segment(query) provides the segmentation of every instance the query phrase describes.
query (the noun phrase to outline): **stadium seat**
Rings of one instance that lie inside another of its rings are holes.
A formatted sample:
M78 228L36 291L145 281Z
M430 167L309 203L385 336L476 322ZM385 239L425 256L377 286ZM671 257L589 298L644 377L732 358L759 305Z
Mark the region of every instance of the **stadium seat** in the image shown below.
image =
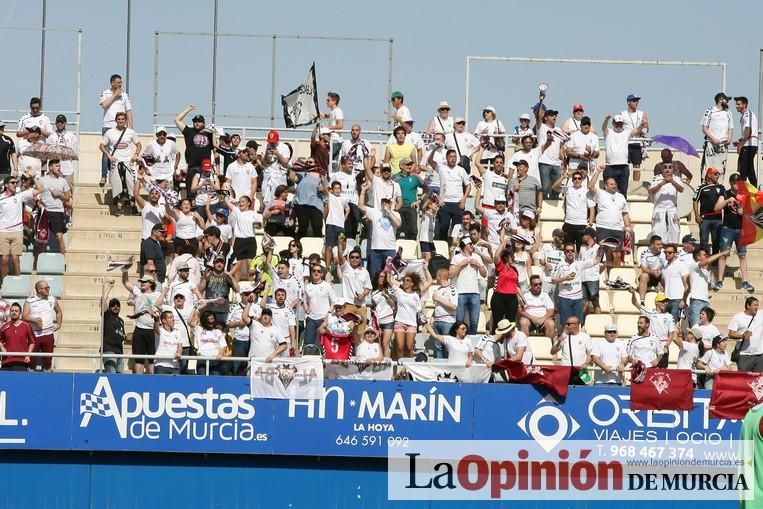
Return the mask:
M550 352L552 344L552 340L550 338L539 336L531 336L528 338L533 354L535 360L551 361L554 360L554 356L552 356Z
M558 221L546 221L545 219L540 222L541 239L545 241L551 241L553 237L552 232L557 228L561 228L564 222Z
M634 314L629 315L618 315L617 320L618 332L618 336L626 340L630 338L633 335L637 333L637 327L638 315Z
M640 202L638 203L629 203L629 215L632 223L642 223L651 225L653 209L653 204L648 202Z
M65 259L63 254L59 253L42 253L38 256L37 265L37 274L44 275L63 275L65 272Z
M50 289L50 294L57 298L61 298L63 295L63 276L57 276L47 275L38 278L38 280L44 280L49 283Z
M651 221L647 225L646 223L634 224L631 225L633 230L634 237L634 245L644 245L648 244L649 238L651 235L652 230Z
M414 352L421 352L426 351L426 343L430 335L427 333L417 333L415 337Z
M436 254L443 256L449 259L450 257L449 245L447 241L437 240L434 241L436 252Z
M402 258L405 260L414 260L419 258L418 253L418 243L416 240L408 239L398 239L396 242L396 248L402 248Z
M600 288L599 295L599 303L601 310L601 312L606 314L611 312L611 308L609 292L604 288Z
M474 196L471 196L471 195L466 198L465 203L465 211L469 211L473 213L475 212L475 200Z
M612 299L612 309L615 314L631 314L638 313L638 309L632 305L632 294L629 292L613 292Z
M603 314L591 314L586 316L584 329L589 336L604 336L604 328L606 324L614 323L610 315L601 313Z
M0 290L0 294L4 298L15 298L24 299L30 296L32 287L31 286L31 278L27 275L20 276L6 276L3 280L2 288Z
M33 253L28 252L24 252L20 257L20 274L30 274L33 272L34 258Z
M541 221L564 221L565 216L564 207L564 201L560 199L558 200L544 200L541 215Z
M484 334L488 332L487 324L490 318L488 314L489 312L484 311L480 311L477 329L477 334Z
M293 240L292 237L286 236L274 236L273 239L275 243L274 252L276 254L282 251L287 250L288 252L288 247L289 243ZM304 255L304 250L303 253Z
M303 249L303 256L307 257L312 254L319 254L323 259L323 255L325 243L325 239L322 237L302 237L301 241Z

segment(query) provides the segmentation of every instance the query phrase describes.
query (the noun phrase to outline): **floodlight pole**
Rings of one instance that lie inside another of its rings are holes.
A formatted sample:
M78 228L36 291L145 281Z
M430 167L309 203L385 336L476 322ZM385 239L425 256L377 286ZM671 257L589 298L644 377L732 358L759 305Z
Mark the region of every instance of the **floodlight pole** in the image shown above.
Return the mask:
M45 60L46 46L46 30L47 26L46 22L47 18L47 0L42 0L42 11L41 34L41 46L40 69L39 97L41 101L43 100L44 90Z
M129 83L130 81L130 71L131 49L131 22L132 4L131 0L127 0L127 11L126 34L126 59L125 76L124 80L125 84L125 90L130 91ZM129 126L133 128L136 126Z
M211 109L211 119L213 125L215 123L216 109L216 88L217 66L218 27L218 0L214 0L213 29L213 44L212 67Z

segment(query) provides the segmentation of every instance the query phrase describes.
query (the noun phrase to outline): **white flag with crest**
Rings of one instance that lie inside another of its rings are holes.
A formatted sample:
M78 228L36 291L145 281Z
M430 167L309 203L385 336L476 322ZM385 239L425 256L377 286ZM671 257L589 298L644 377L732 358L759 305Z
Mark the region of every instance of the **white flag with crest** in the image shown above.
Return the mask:
M303 83L298 87L286 95L281 95L281 100L283 108L284 120L287 128L294 128L310 124L316 121L319 116L319 111L317 89L315 71L315 63L313 63Z

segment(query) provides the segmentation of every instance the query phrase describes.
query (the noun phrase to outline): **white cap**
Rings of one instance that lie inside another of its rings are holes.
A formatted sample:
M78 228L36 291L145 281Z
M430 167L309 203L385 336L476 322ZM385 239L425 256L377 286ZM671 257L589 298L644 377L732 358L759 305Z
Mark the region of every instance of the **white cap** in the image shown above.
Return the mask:
M442 108L450 109L450 107L447 101L440 101L438 105L437 110L444 109Z
M531 220L535 220L535 214L532 210L526 209L521 212L521 216L527 217L531 219Z
M463 123L461 122L465 123L465 119L461 117L456 117L454 120L454 124Z
M618 114L613 117L613 122L616 123L622 123L624 122L624 118L619 114Z
M319 131L319 135L329 135L331 134L331 130L325 127L321 127Z
M155 134L157 134L161 132L163 132L166 134L167 132L166 128L163 126L157 126L155 130Z
M529 114L525 113L524 113L519 116L520 121L521 120L531 120L531 116Z
M484 111L490 111L495 114L496 112L495 108L493 106L489 105L481 109Z

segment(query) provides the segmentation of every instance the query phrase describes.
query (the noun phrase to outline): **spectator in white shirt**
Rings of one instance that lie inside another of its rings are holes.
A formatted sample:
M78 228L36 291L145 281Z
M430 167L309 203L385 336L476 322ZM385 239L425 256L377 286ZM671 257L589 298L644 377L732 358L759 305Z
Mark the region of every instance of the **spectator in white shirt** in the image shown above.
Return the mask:
M664 350L659 339L650 333L650 319L645 316L639 316L637 324L637 334L633 335L628 343L627 348L630 363L634 364L641 362L647 367L657 367L663 355Z
M433 320L432 324L435 331L439 334L444 335L448 333L453 325L456 321L456 314L458 306L458 293L454 285L452 285L448 269L444 268L440 268L436 274L436 281L439 286L432 294L432 300L434 304L434 308L432 316ZM436 342L434 346L434 358L447 358L447 347L442 343Z
M248 196L253 203L257 190L257 173L254 167L249 161L249 151L247 147L239 145L237 152L236 160L229 164L226 170L226 177L235 198L239 198L243 196Z
M572 168L580 168L585 167L590 175L596 164L596 160L599 155L599 143L597 137L591 128L591 119L584 115L581 119L579 129L571 134L570 139L566 145L566 152L569 159L568 165Z
M754 297L747 297L744 304L745 310L733 316L728 326L728 337L742 342L737 366L739 371L763 372L763 322L759 316L759 300Z
M613 178L606 178L604 184L604 189L598 188L599 177L602 171L600 167L590 179L588 183L589 195L598 207L596 218L597 237L602 241L608 238L613 238L617 241L619 246L615 251L621 251L624 240L630 240L632 236L630 229L630 219L628 206L626 198L617 191L617 181ZM620 256L614 256L611 261L614 266L620 265Z
M661 272L661 277L663 290L667 298L668 305L667 310L673 317L674 321L678 323L681 317L681 312L687 307L687 303L689 291L688 276L688 270L686 266L678 261L677 254L677 249L675 245L669 243L663 251L666 259L666 263Z
M390 97L390 102L395 111L390 113L385 111L394 121L397 126L402 126L406 122L412 120L412 116L408 107L404 105L404 95L399 91L394 91Z
M154 323L154 331L157 337L156 354L158 356L166 355L166 357L157 357L155 361L154 373L159 375L163 374L174 375L179 372L179 360L183 353L183 348L181 335L175 327L174 315L172 311L167 310L161 312L159 320Z
M617 326L613 324L609 324L604 327L605 334L605 338L596 340L593 344L592 359L593 363L604 371L602 372L596 372L594 385L622 385L623 381L623 372L628 359L626 345L618 339L617 330Z
M328 128L331 133L330 143L332 148L331 153L332 160L336 159L342 146L342 138L340 132L344 127L344 114L341 108L337 107L340 101L340 95L335 92L327 92L326 103L330 113L321 113L321 118L328 119Z
M71 149L75 154L79 154L79 149L78 138L76 134L66 130L67 120L66 115L60 114L56 116L55 125L55 131L45 140L49 144L65 146ZM65 161L61 160L61 173L67 181L71 187L74 183L75 164L74 161Z
M683 263L688 272L689 292L690 302L686 312L689 328L698 323L700 311L705 307L709 306L709 289L711 281L711 272L709 268L710 264L722 257L727 257L731 253L728 251L722 251L710 257L706 247L698 247L691 253L692 259Z
M346 258L344 254L346 247L346 237L339 241L337 252L337 260L338 274L342 281L344 298L347 302L345 308L350 312L357 314L361 319L354 329L353 333L357 341L361 340L360 333L366 329L367 317L366 300L372 288L370 273L362 266L360 249L355 248L350 251Z
M726 351L727 342L727 338L720 336L715 336L712 341L712 348L704 353L703 357L697 360L696 365L698 369L704 369L707 375L704 388L710 390L713 388L714 377L720 370L730 369L731 362Z
M666 264L666 258L662 248L663 246L662 238L658 235L652 235L649 239L649 244L647 250L643 251L640 257L640 273L638 277L638 289L641 305L643 305L646 293L648 289L657 287L661 282L662 270Z
M447 349L448 355L448 363L469 367L472 365L474 352L471 342L467 337L467 325L462 321L456 321L451 328L448 335L442 335L435 332L430 322L426 322L425 326L432 337L437 341L444 344Z
M112 188L112 197L116 206L115 214L120 215L123 208L122 195L128 195L133 192L135 176L132 164L137 160L141 150L141 143L136 132L126 125L127 119L125 112L116 113L116 126L107 130L103 135L99 148L111 165L110 181Z
M600 264L596 264L584 270L581 278L583 291L583 298L586 303L584 310L585 314L592 313L597 314L601 313L599 294L600 268ZM597 241L596 231L592 228L587 228L583 233L583 243L579 249L578 254L578 259L583 260L592 260L599 256L600 247Z
M562 229L566 235L566 239L575 243L576 248L580 248L584 231L594 223L596 204L590 197L588 188L582 184L588 178L583 170L576 170L570 174L567 170L551 187L555 192L564 194L564 221Z
M593 348L592 340L589 335L581 330L580 320L575 316L571 316L563 323L564 331L554 342L550 352L552 356L561 351L561 365L579 368L585 368L591 364L591 355ZM577 376L574 385L583 384Z
M602 125L602 130L605 138L606 156L606 167L603 175L605 179L611 177L616 178L618 191L627 197L630 168L628 165L628 154L629 140L640 135L640 128L631 130L624 127L624 119L622 115L615 115L612 120L613 124L612 128L609 127L609 121L612 117L609 113L605 118Z
M369 254L368 269L371 274L375 275L384 268L387 257L392 256L396 253L396 233L401 224L401 218L399 213L392 209L391 200L382 197L380 209L365 206L365 196L370 184L367 180L363 185L359 199L359 210L366 215L371 224L371 243Z
M464 320L467 313L469 317L469 334L476 334L478 325L480 306L479 276L487 277L487 270L481 256L475 252L475 248L470 238L466 237L461 240L459 245L461 252L453 257L450 264L450 276L455 280L454 285L458 293L458 308L456 317L458 321Z
M482 119L477 125L474 132L475 136L479 137L481 143L485 148L481 155L481 164L486 165L491 164L496 155L504 150L499 150L501 142L496 140L502 140L505 147L505 137L496 135L506 134L507 131L501 121L496 119L496 109L492 106L486 106L482 112Z
M674 175L672 165L663 165L662 175L654 175L649 191L650 200L654 203L652 222L652 232L662 237L665 242L672 244L678 244L680 237L680 219L678 215L678 195L684 191L684 186L679 176Z
M440 208L439 215L440 226L437 238L444 241L451 227L461 221L465 208L466 198L471 194L471 182L465 170L457 164L457 155L455 150L449 149L446 153L446 164L437 164L434 160L434 152L431 153L427 162L432 169L439 174L443 206Z
M101 95L100 105L104 111L102 134L116 126L116 114L123 111L126 115L127 123L127 127L134 127L134 122L132 108L130 100L126 92L122 91L122 77L118 74L113 74L110 79L110 88L103 91ZM108 158L104 155L102 158L102 168L100 185L105 186L110 166Z
M317 332L330 310L339 300L331 284L325 281L323 269L320 265L316 264L310 266L309 281L305 284L303 305L306 316L305 322L304 345L310 345L319 344Z
M583 304L582 275L585 270L601 262L600 253L590 260L576 260L576 250L573 243L567 242L564 246L564 259L556 266L552 275L551 283L558 286L557 306L559 311L560 323L566 324L574 316L579 323L584 321Z
M20 275L20 256L24 250L23 235L23 218L24 204L27 200L31 200L39 194L42 190L38 182L35 183L35 188L17 192L17 185L19 178L15 176L6 176L3 181L3 191L0 195L0 275L4 277L9 274L14 275Z
M680 334L675 335L672 340L679 349L676 365L676 369L686 369L695 370L696 363L699 358L699 346L698 342L703 332L695 326L686 332L682 339ZM692 372L692 380L696 385L697 379L697 375Z
M721 175L725 174L728 146L732 142L733 130L733 121L728 108L728 101L733 98L720 91L714 97L715 106L705 110L701 123L701 130L705 140L700 174L704 177L705 169L712 167L720 170Z
M554 317L556 311L553 302L547 293L542 291L542 283L540 275L534 275L530 277L529 292L523 293L524 297L524 303L520 306L519 313L519 327L525 335L537 334L541 334L549 338L554 336L556 325Z
M418 273L409 272L403 274L399 284L395 279L391 280L391 293L397 304L394 329L395 337L395 359L402 357L413 357L414 351L415 338L420 322L420 312L422 308L421 296L428 290L432 282L427 265L424 269L425 279L422 279Z
M438 114L431 119L426 131L428 133L436 133L449 134L454 132L454 119L449 116L450 107L447 101L442 101L438 104L437 111Z
M740 120L741 134L740 138L734 142L738 155L738 161L737 170L742 178L757 188L758 188L758 181L754 164L758 148L758 129L757 116L748 108L748 100L745 96L734 97L737 112L741 114Z
M175 141L168 139L166 129L160 125L155 132L155 140L151 141L143 152L144 160L153 161L149 165L149 171L153 181L163 180L167 180L171 181L174 173L177 169L180 161L180 154L178 150Z

